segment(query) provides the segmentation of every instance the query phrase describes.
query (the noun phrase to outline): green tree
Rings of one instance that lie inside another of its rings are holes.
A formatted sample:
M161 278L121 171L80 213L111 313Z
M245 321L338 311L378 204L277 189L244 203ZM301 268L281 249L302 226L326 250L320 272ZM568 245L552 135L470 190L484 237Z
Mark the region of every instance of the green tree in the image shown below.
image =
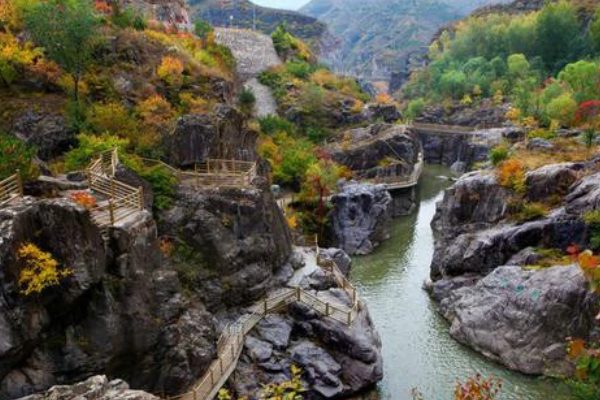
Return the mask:
M530 74L531 70L530 64L525 55L521 54L513 54L508 57L507 63L508 72L511 78L516 79L521 79L525 78Z
M562 0L557 3L547 3L541 11L537 19L536 30L536 34L537 54L542 57L546 69L551 72L556 72L561 69L568 61L573 52L574 40L581 35L580 28L575 8L571 3Z
M41 2L33 2L25 11L25 24L34 41L43 48L48 58L56 62L66 72L71 76L74 82L74 100L79 101L79 85L82 78L92 61L93 42L96 36L97 21L93 11L93 5L91 0L50 0Z
M36 152L34 148L30 146L26 146L22 141L13 136L0 133L0 181L14 174L19 169L24 178L32 177L34 173L34 169L32 165L32 160Z
M590 38L595 51L600 53L600 6L596 10L594 18L590 25L589 31L590 33Z
M572 122L575 112L577 109L577 103L571 94L566 92L552 100L546 107L545 112L548 117L552 120L555 120L566 126L567 126Z
M284 25L279 25L273 33L272 36L272 40L275 48L278 54L286 60L290 51L293 49L294 42L293 38L289 33Z
M559 80L568 83L575 93L575 97L578 103L598 98L598 88L600 85L600 74L598 71L598 64L591 61L581 60L577 62L569 64L558 75Z
M195 33L198 38L202 40L204 47L209 37L213 32L213 27L207 21L203 20L200 20L195 22L194 27Z
M461 71L454 70L450 70L442 75L440 82L440 88L442 93L456 99L462 98L467 90L467 79L465 74Z

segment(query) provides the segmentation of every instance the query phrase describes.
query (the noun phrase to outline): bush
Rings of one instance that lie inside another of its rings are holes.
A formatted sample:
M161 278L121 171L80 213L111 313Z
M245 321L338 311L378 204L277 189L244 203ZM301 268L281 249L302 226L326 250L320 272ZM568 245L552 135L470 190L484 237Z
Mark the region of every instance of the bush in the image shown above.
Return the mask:
M49 287L59 285L61 280L73 274L73 271L66 269L59 270L57 261L53 258L51 254L43 251L38 247L31 243L26 243L21 245L17 252L17 258L25 264L19 275L18 285L21 289L21 293L27 296L38 293Z
M426 101L422 98L418 98L410 102L407 107L404 111L404 115L406 119L413 120L419 116L424 109L426 105Z
M499 179L502 186L512 190L518 193L521 193L525 191L525 176L523 164L520 160L512 158L505 161L500 165L499 174Z
M268 135L272 135L283 132L292 135L294 134L296 130L295 125L291 122L285 119L278 116L269 115L259 119L260 128L263 133Z
M20 140L13 136L0 133L0 181L14 174L18 170L19 170L23 179L32 178L35 174L36 170L31 163L36 152L35 148L26 145Z
M499 165L507 159L508 159L509 155L509 150L508 146L504 145L500 145L495 147L490 150L490 160L493 166L495 166L495 167Z
M158 77L170 86L174 87L179 86L183 83L183 75L184 68L183 64L178 58L170 56L164 56L161 61L161 65L158 67L157 72Z
M121 104L116 102L111 103L99 103L93 104L90 108L88 118L88 123L90 127L95 133L102 134L106 133L134 140L137 135L137 126L136 122L129 114L128 110Z
M241 92L238 97L238 102L243 112L250 115L252 111L256 102L256 98L254 92L249 88L244 88Z
M584 216L584 220L590 227L590 233L591 231L590 240L590 249L595 250L600 249L600 210L595 210L587 212Z
M302 61L292 61L285 64L286 72L299 79L303 80L307 80L312 71L312 67L309 63Z
M71 200L85 208L89 210L94 208L97 204L96 200L90 193L82 191L78 191L80 192L75 192L70 195Z
M76 170L84 168L89 164L93 157L98 155L99 153L111 150L117 148L122 151L128 146L129 142L127 139L123 139L116 136L108 135L103 135L99 136L87 134L81 134L77 136L78 142L78 147L68 152L65 157L65 166L68 171Z
M122 28L132 28L138 30L144 30L148 27L148 22L144 15L139 12L131 6L122 9L122 7L116 5L117 3L113 6L113 11L110 20L115 26Z
M573 120L575 113L577 109L577 103L573 97L570 93L563 93L563 94L554 99L546 106L545 113L550 119L558 121L565 126L568 126Z
M141 177L147 181L152 187L154 195L154 208L158 210L163 210L171 207L175 194L177 183L177 179L164 167L159 165L154 167L144 169L139 172Z
M518 222L521 223L527 222L539 219L547 216L548 212L548 208L544 204L535 202L522 202L517 208L514 212L513 218Z

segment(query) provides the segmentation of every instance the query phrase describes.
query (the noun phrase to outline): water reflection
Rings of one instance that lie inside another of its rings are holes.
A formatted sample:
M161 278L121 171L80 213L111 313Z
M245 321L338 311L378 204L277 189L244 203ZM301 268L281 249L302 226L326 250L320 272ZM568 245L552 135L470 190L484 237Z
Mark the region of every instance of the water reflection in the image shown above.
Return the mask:
M433 249L433 240L430 223L435 211L435 203L441 199L442 191L452 183L447 180L440 180L438 176L449 175L449 169L436 166L427 166L419 189L421 198L420 206L414 215L395 220L391 239L385 243L372 255L355 259L351 277L367 301L371 314L382 337L385 377L376 392L370 393L367 397L379 396L384 399L402 400L411 399L411 390L416 387L422 392L426 400L449 400L453 398L452 391L457 378L463 379L477 371L485 375L493 374L502 378L505 385L502 400L563 400L572 399L565 386L551 380L524 376L507 370L454 341L449 335L447 322L436 313L435 305L421 288L424 280L428 278Z

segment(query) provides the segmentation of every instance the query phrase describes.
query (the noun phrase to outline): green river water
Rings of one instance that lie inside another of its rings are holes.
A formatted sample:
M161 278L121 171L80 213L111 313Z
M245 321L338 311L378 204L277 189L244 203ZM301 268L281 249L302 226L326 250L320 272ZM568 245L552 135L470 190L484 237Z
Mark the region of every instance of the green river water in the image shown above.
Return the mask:
M463 379L478 372L486 376L492 374L503 379L502 400L565 400L573 398L566 386L550 379L536 378L509 371L453 340L448 333L448 324L436 311L436 307L421 286L429 274L429 267L433 253L433 239L430 224L435 212L435 203L441 199L444 190L450 183L436 177L449 174L449 169L437 166L427 166L420 184L420 206L413 215L394 220L392 238L386 242L371 255L354 259L351 279L358 287L361 295L366 302L383 342L384 378L373 395L386 400L403 400L412 399L411 390L417 387L426 400L453 400L453 388L457 378Z

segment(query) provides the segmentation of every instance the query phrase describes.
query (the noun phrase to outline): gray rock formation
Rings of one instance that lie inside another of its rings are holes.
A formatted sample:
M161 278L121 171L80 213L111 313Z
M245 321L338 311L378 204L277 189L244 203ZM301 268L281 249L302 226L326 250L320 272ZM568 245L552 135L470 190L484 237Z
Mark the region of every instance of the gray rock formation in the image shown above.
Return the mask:
M245 117L238 111L224 104L218 104L212 114L186 115L180 118L173 134L164 137L164 143L170 164L185 167L202 162L207 158L220 159L255 160L256 156L255 146L257 137L255 132L249 130L246 125Z
M511 369L530 374L568 374L573 373L571 363L566 360L566 337L587 339L595 325L594 319L599 310L597 297L587 290L587 283L580 269L573 267L555 267L537 271L526 271L518 267L500 267L475 285L454 291L440 303L440 311L451 323L450 333L454 338Z
M553 197L560 199L566 195L570 188L581 176L585 169L585 164L581 163L564 163L560 164L551 164L530 172L526 173L527 198L531 201L541 201L549 199Z
M151 394L144 392L130 389L128 384L121 380L113 380L109 381L107 377L98 375L76 384L68 386L68 385L55 386L43 393L24 397L18 400L59 400L82 399L107 400L159 400L159 398Z
M418 138L408 129L400 125L376 124L367 127L354 129L347 131L333 144L328 148L334 160L352 170L358 178L365 179L381 178L393 176L404 177L408 176L412 173L414 166L418 161L418 157L422 150Z
M36 111L27 111L17 119L14 123L10 133L28 144L36 147L38 156L43 160L48 160L51 158L56 157L67 151L76 142L75 135L77 133L69 128L65 119L62 115L53 115L37 113Z
M456 101L450 108L446 108L438 104L428 106L414 122L422 123L464 126L482 128L488 128L501 127L505 124L506 120L505 116L508 109L506 105L498 106L494 105L491 100L488 99L483 101L478 107L462 104Z
M370 254L376 246L390 237L391 209L392 198L383 185L360 184L352 182L344 185L338 193L331 198L333 209L330 214L334 244L349 254Z
M193 249L193 253L179 258L179 269L186 270L191 268L194 272L189 278L191 287L210 309L226 306L243 305L262 298L273 284L272 278L279 268L287 262L291 255L291 234L281 211L274 202L269 190L251 189L246 190L232 189L213 189L199 190L182 187L172 208L159 214L159 226L162 235L172 238L183 247Z
M310 397L329 398L351 395L372 386L382 379L381 340L363 303L356 320L350 327L330 319L322 317L313 310L303 305L295 304L290 305L288 312L269 316L259 324L246 340L245 349L237 368L232 385L236 394L256 399L262 390L258 383L281 383L288 380L292 377L290 369L292 364L300 367L303 371L302 379ZM316 295L321 298L326 298L333 302L349 305L350 301L347 294L336 287L329 275L318 269L302 280L301 286L308 290L317 290ZM337 258L346 258L337 249L329 249L328 254Z
M0 399L20 397L55 385L74 382L99 373L122 377L135 386L158 392L177 393L206 369L215 352L215 334L213 318L198 304L187 304L176 272L168 267L157 246L155 222L147 212L124 229L111 228L106 246L96 226L92 224L87 211L66 200L39 200L25 199L24 203L0 210L0 275L3 284L0 293ZM61 266L74 272L57 287L46 288L41 294L31 297L21 294L17 282L23 264L15 256L17 249L26 242L34 243L54 257Z

